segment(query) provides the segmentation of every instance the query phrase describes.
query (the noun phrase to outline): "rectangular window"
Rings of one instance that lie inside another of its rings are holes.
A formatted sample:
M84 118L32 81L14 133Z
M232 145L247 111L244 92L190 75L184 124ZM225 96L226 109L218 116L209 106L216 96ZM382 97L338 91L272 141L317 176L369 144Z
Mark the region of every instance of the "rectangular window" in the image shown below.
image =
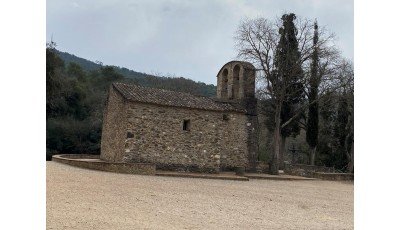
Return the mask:
M184 120L183 123L183 130L188 131L190 131L190 120Z

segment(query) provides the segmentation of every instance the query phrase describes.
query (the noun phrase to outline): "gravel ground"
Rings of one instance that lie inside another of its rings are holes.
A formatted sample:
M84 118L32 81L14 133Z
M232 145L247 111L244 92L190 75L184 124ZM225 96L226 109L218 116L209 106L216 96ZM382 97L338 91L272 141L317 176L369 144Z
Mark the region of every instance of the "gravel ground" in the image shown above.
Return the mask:
M277 181L265 180L233 181L204 179L182 178L120 174L82 169L54 162L47 162L47 229L198 229L353 229L353 184L348 182L310 181Z

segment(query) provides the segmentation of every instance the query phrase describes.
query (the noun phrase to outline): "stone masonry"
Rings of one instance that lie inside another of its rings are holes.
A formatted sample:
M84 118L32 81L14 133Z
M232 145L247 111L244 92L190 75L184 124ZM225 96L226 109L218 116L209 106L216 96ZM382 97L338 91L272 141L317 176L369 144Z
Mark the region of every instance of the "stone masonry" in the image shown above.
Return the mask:
M126 138L125 143L125 154L121 161L146 162L156 163L159 168L166 168L187 169L191 171L219 171L220 166L227 167L243 166L247 165L246 146L242 144L246 142L245 126L236 125L240 122L245 124L246 118L243 114L237 113L225 113L230 118L227 120L222 119L224 114L219 112L180 108L175 108L138 103L129 103L128 108L128 119L126 127L126 132L132 132L131 138ZM190 120L190 130L183 130L183 120ZM229 130L233 130L233 135L229 134Z

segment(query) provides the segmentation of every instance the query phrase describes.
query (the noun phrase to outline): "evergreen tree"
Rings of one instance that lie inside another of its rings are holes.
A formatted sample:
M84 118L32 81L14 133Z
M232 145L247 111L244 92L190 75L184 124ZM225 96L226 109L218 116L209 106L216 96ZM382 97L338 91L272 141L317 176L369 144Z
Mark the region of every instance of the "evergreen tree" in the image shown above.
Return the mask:
M335 124L334 136L336 141L335 141L333 161L335 166L340 169L343 170L346 168L347 164L347 159L346 154L347 150L345 149L346 145L346 135L347 137L346 129L348 122L349 114L347 97L346 99L345 95L341 95L339 99L339 103L337 113L337 118Z
M308 114L306 135L306 139L309 146L311 150L310 157L310 164L313 165L315 164L315 160L316 150L318 143L318 133L319 129L318 124L319 120L318 113L319 113L318 104L316 101L318 97L318 90L320 82L318 74L318 65L319 61L317 44L318 42L318 26L316 21L314 27L314 39L313 37L314 50L312 56L311 71L310 82L310 86L308 98L309 107L308 108Z
M276 69L275 86L280 92L277 99L280 105L274 109L280 109L280 122L282 126L285 123L295 115L297 109L304 98L304 89L302 81L304 77L303 71L301 65L300 52L298 47L297 32L294 22L296 18L295 14L291 13L292 14L286 14L282 16L282 26L279 30L280 38L277 48L274 64ZM279 154L278 161L283 165L283 156L285 145L285 139L291 135L296 136L300 133L300 129L298 121L302 117L298 115L291 123L280 130Z

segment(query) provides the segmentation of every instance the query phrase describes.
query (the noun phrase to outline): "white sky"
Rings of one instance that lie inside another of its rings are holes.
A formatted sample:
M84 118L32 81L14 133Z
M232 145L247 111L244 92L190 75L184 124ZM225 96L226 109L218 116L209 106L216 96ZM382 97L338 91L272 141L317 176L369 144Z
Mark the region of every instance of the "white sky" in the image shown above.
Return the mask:
M332 32L336 34L338 39L336 43L343 53L344 57L353 60L353 52L354 46L353 37L353 0L257 0L212 0L194 1L172 0L134 0L130 1L114 0L98 0L94 1L82 0L71 1L59 0L48 0L46 11L46 37L49 41L52 35L58 49L94 61L98 60L106 64L124 67L141 72L180 76L208 83L216 84L216 75L218 71L225 63L236 58L236 53L233 37L240 20L246 17L253 18L261 16L272 19L283 14L292 12L299 16L318 20L320 26L325 26Z

